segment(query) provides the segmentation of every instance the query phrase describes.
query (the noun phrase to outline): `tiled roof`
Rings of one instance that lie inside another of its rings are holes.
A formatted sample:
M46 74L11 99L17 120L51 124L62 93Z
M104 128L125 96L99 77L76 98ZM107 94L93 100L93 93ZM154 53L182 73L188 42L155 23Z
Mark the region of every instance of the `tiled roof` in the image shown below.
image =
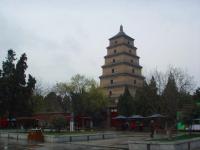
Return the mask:
M130 40L134 40L134 39L127 35L126 34L123 30L123 26L121 24L120 29L119 33L118 33L114 36L109 39L110 40L115 39L120 37L124 37L130 39Z

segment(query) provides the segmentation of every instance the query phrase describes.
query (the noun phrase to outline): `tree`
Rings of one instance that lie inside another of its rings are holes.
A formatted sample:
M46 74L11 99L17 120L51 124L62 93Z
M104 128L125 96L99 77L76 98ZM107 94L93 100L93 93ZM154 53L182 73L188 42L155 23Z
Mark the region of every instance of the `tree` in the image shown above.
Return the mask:
M176 115L178 108L179 96L178 89L176 85L175 79L173 75L174 74L170 74L168 78L168 81L166 86L163 92L163 95L162 96L164 101L163 110L167 115L169 119L169 121L171 124L172 126L175 123L176 119Z
M165 72L161 72L155 69L150 75L151 76L149 77L154 76L158 90L158 94L161 95L162 95L164 89L167 83L169 75L172 74L174 76L174 80L175 80L178 92L184 92L186 93L191 92L193 91L195 86L194 82L194 78L187 73L187 72L180 68L172 66L169 66L168 70ZM148 79L148 74L147 77Z
M96 86L97 86L97 84L95 80L93 79L86 78L84 75L77 74L71 78L71 82L70 87L71 85L71 90L75 93L81 93L85 91L88 91L91 87Z
M101 126L103 121L106 120L106 111L108 104L108 98L104 91L99 87L92 87L86 96L85 103L84 105L86 105L86 113L87 115L92 117L93 121L95 126Z
M61 105L64 111L66 112L70 112L72 111L71 104L71 95L72 91L73 91L70 83L64 83L60 82L59 84L58 82L54 88L55 93L60 96L62 100L61 101Z
M195 106L193 110L193 114L192 112L194 118L199 118L200 116L200 87L198 87L195 92L194 92L192 97L193 101L195 104L194 103Z
M173 74L175 82L176 82L177 88L179 92L185 92L185 93L193 91L195 86L194 87L194 82L193 77L188 74L187 72L180 68L176 67L170 66L167 72L168 72L168 77L171 74Z
M46 106L47 108L45 101L44 102L44 97L41 95L34 94L33 96L32 94L31 101L32 101L33 115L34 113L45 112L46 110Z
M3 61L2 66L1 74L0 87L0 99L1 113L0 115L4 115L8 113L11 109L12 111L11 104L11 103L13 95L12 93L15 91L14 84L14 78L15 66L14 61L16 60L15 55L16 55L14 51L10 49L8 52L7 56L6 61Z
M137 89L136 92L135 98L136 100L136 107L135 105L136 109L136 114L139 114L145 116L149 115L151 111L148 106L147 101L148 103L148 97L146 92L148 89L148 85L146 81L144 81L144 83L143 87Z
M104 113L108 103L108 99L106 95L102 89L98 87L98 85L94 79L91 79L86 77L82 75L77 74L71 78L70 82L66 83L57 83L55 87L54 86L54 90L58 96L59 95L62 99L62 105L65 111L72 112L73 112L74 116L80 115L85 116L91 116L95 124L98 125L103 120L105 120L105 115Z
M134 100L130 93L127 86L126 88L125 86L125 89L124 94L119 97L118 105L117 106L119 114L122 115L129 116L134 114L135 112L134 104Z
M27 65L27 57L25 53L23 54L22 54L16 65L15 71L14 74L14 82L13 87L17 90L14 90L12 94L14 95L12 99L11 105L13 106L12 109L12 115L17 116L22 116L26 115L27 116L31 115L33 111L32 106L31 97L33 93L33 90L35 87L36 80L30 75L29 74L28 82L26 82L26 76L25 72L28 66Z
M76 109L79 108L79 105L83 107L84 106L80 104L85 102L84 98L83 97L89 92L91 88L95 87L99 86L98 85L94 79L91 79L84 76L85 75L76 74L71 78L70 82L66 83L62 83L62 82L56 84L54 88L55 93L61 97L62 99L61 104L62 102L63 109L66 111L72 112L72 108L74 112L79 110ZM72 107L77 107L73 109ZM84 108L80 109L83 110L83 109ZM72 103L73 100L73 105ZM78 101L77 99L78 97ZM80 113L79 111L78 113Z
M53 128L57 129L57 130L59 133L61 129L66 127L67 125L67 121L65 117L61 116L53 116L55 117L51 118L51 123L53 127Z
M148 86L147 93L147 95L149 106L151 110L150 111L151 114L155 113L159 113L160 112L160 108L161 106L159 97L157 93L158 93L158 90L154 76L153 75Z
M51 92L44 98L46 109L45 111L48 112L61 112L63 111L61 105L61 97L57 96L56 93L52 92Z
M30 75L29 76L28 82L26 82L26 76L25 72L27 68L27 58L26 53L22 54L20 58L16 64L14 63L16 59L15 56L15 52L12 50L8 50L8 54L6 60L7 61L3 61L1 74L0 83L0 90L1 88L0 97L1 107L3 108L1 111L1 115L7 114L8 113L10 117L14 116L18 116L31 115L32 111L31 97L33 93L33 90L35 87L36 80Z
M156 69L149 75L151 79L152 77L153 76L156 83L156 84L158 95L162 95L162 93L164 89L167 82L167 79L168 75L167 74L157 70L158 69Z
M15 67L14 61L16 60L15 56L16 56L15 52L11 49L9 50L8 51L7 57L5 62L4 60L2 65L3 71L2 69L3 73L3 77L12 77L10 76L14 75Z
M193 99L197 102L200 102L200 87L198 87L194 93L193 95Z
M153 75L149 83L149 85L145 80L143 87L137 89L135 98L136 100L136 113L139 114L146 116L151 115L155 113L159 113L161 108L161 103L159 95L156 93L158 93L156 83L154 76Z
M15 80L16 84L19 84L21 86L25 86L26 84L26 76L25 72L28 66L27 65L26 60L27 62L27 57L25 53L23 54L22 55L17 63L15 71Z

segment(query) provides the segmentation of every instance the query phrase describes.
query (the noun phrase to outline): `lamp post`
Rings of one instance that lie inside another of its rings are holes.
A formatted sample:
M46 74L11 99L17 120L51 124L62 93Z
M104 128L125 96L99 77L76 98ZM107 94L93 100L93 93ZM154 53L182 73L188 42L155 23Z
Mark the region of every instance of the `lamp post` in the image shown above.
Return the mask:
M74 114L72 104L72 99L70 95L70 110L71 114L70 123L70 132L73 132L75 130L74 127Z

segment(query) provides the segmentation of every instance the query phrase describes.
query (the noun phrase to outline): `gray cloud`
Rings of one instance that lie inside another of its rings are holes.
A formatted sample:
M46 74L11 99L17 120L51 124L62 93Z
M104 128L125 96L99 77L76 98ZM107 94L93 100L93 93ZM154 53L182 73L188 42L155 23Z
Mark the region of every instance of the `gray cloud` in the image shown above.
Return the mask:
M3 61L6 56L6 49L13 48L19 56L24 51L28 56L29 72L47 82L52 83L69 80L72 75L79 73L93 77L98 80L98 78L101 74L101 66L104 62L103 56L105 56L109 38L117 33L120 24L124 24L124 29L127 34L135 38L135 43L138 48L138 54L141 58L140 62L144 66L144 70L151 70L156 67L159 70L165 71L170 64L188 70L189 73L194 76L200 86L200 62L199 58L200 52L200 44L198 40L200 39L200 20L198 15L200 14L200 2L195 0L189 1L134 1L124 0L126 1L95 1L87 0L83 2L79 0L72 1L58 0L60 1L40 0L15 0L2 0L0 4L0 61Z

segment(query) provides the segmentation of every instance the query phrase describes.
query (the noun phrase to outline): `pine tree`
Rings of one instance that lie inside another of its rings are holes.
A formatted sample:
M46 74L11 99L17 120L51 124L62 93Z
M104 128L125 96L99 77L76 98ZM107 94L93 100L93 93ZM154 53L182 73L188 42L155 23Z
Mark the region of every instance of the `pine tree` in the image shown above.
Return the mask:
M26 60L27 62L27 57L25 53L23 54L22 55L17 63L15 73L15 78L16 84L20 85L21 86L25 86L26 84L26 76L25 72L28 66L27 65Z
M118 112L120 115L130 116L134 114L135 113L135 109L134 106L135 106L133 97L131 95L128 89L128 87L125 87L125 89L124 94L119 97L118 106L117 104Z
M160 111L160 104L159 97L157 93L157 89L158 91L156 83L154 76L153 75L148 86L147 93L148 101L150 109L150 113L152 114L161 112Z
M178 107L179 97L179 95L175 80L173 75L170 72L168 79L167 85L166 85L162 95L163 97L164 102L163 109L166 114L171 122L172 123L174 123L176 119L176 115Z
M138 114L146 116L150 114L151 113L148 102L148 97L147 92L149 87L148 86L147 82L145 80L143 86L143 87L137 89L135 97L136 101L136 114Z
M11 49L9 50L8 51L7 57L5 62L4 60L2 66L3 71L2 69L3 73L3 77L8 77L8 78L12 76L13 74L14 76L15 66L14 61L16 60L15 56L16 56L15 52Z
M135 99L136 99L136 103L137 113L138 114L146 116L151 115L155 113L159 113L160 111L160 102L159 97L157 93L157 89L156 82L153 76L152 77L149 84L148 85L146 81L144 81L144 86L138 89L137 88Z
M3 61L2 65L2 69L0 87L1 95L0 93L1 109L1 115L4 114L4 115L11 110L12 110L12 108L11 104L13 100L13 91L15 91L15 87L13 86L14 82L14 78L15 66L14 61L16 60L15 55L16 55L14 51L11 48L8 52L7 56L6 61Z
M193 95L193 99L197 102L200 102L200 87L198 88L197 88Z
M31 76L29 76L29 80L27 84L26 80L26 76L25 72L27 68L27 62L26 64L27 59L26 54L22 54L19 60L15 66L15 62L16 58L15 57L15 52L12 50L8 50L8 55L6 59L6 61L4 61L2 65L2 69L0 77L0 104L1 108L0 115L4 115L8 113L10 117L15 116L15 117L20 116L24 116L31 115L32 111L31 110L31 103L30 99L33 92L32 92L35 86L36 80Z

